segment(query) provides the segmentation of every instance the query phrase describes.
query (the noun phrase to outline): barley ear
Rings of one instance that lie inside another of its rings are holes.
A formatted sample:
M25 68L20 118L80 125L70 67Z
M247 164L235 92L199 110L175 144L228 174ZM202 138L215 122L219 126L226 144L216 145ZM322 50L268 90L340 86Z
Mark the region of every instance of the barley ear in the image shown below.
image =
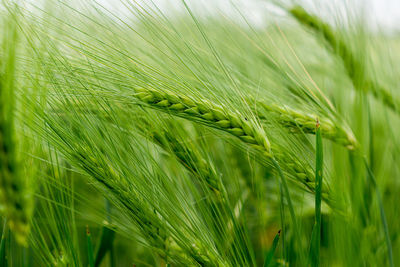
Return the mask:
M270 143L264 132L260 127L256 127L249 121L247 119L223 109L219 106L212 103L206 100L196 102L186 97L170 92L144 88L140 88L135 90L138 92L134 95L140 100L146 103L152 107L182 117L194 119L212 127L229 133L240 139L251 147L262 152L265 156L269 158L272 156Z
M0 81L0 91L1 95L0 100L0 198L9 227L14 233L19 243L26 244L26 238L29 232L29 216L30 212L29 203L29 196L25 191L25 186L20 164L18 163L14 133L13 119L11 114L12 110L7 110L7 102L4 98L5 93L3 83Z
M5 42L4 56L0 60L0 201L3 207L3 211L9 226L19 243L23 245L27 245L27 237L30 229L29 222L32 209L32 200L26 186L26 180L23 166L20 162L17 146L17 140L15 128L15 91L14 79L15 65L15 44L16 34L14 30Z
M362 91L369 92L376 98L380 100L381 102L394 111L400 114L400 99L392 95L388 89L374 82L366 76L364 67L358 59L354 55L343 39L332 29L330 25L323 21L319 18L308 13L305 9L300 6L296 6L289 10L289 12L299 23L309 28L322 35L334 54L338 56L342 60L348 74L355 88Z
M315 120L318 116L314 114L310 114L297 110L293 109L287 106L279 106L275 104L268 105L264 103L259 103L265 110L274 114L278 116L277 119L279 123L293 132L301 131L307 134L316 134ZM345 147L350 150L354 150L358 149L359 145L354 135L348 126L338 123L334 122L328 118L320 117L321 125L320 129L321 135L325 138L329 139L334 142Z
M143 134L153 142L161 147L166 151L170 152L181 162L183 166L210 189L219 198L223 197L221 192L222 186L221 181L217 178L217 174L215 170L208 165L202 155L195 147L183 144L171 133L173 129L153 129L147 120L141 119L142 124L137 127L143 132Z
M175 93L145 88L138 88L135 95L138 99L155 109L178 116L194 120L199 121L211 127L219 129L239 138L243 142L261 153L265 159L270 161L274 158L291 166L290 171L296 179L305 185L309 190L313 192L315 188L315 184L313 172L302 164L302 163L286 154L279 153L279 149L272 149L271 145L262 128L256 126L245 118L239 116L223 109L219 106L205 100L199 101L194 101L186 97L178 95Z

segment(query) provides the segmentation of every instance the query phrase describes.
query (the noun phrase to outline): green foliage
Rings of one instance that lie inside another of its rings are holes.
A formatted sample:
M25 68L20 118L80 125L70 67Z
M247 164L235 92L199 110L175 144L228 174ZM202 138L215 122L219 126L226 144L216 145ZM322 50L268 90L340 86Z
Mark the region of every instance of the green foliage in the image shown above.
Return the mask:
M285 8L285 18L259 25L252 23L244 7L231 2L229 12L210 10L212 5L183 0L170 12L157 3L118 0L124 10L114 10L95 1L74 2L51 0L33 4L2 1L0 7L2 42L0 54L0 194L2 220L0 250L0 266L355 266L395 266L400 263L400 256L393 252L400 250L397 198L400 192L400 168L396 160L400 155L400 143L396 134L400 129L396 86L400 76L392 66L399 60L392 51L399 51L397 36L370 30L367 23L356 24L355 15L361 22L364 16L356 10L336 8L331 20L313 15L295 1ZM270 5L260 5L260 10L272 17Z
M0 203L7 220L8 227L13 231L19 243L23 245L27 245L27 236L29 233L29 222L32 211L32 197L29 192L27 179L31 176L23 170L24 165L19 163L24 158L20 153L19 148L22 144L21 140L16 140L18 135L16 115L16 97L18 84L15 80L16 58L16 51L18 42L16 25L11 17L0 18L5 28L1 43L0 64Z

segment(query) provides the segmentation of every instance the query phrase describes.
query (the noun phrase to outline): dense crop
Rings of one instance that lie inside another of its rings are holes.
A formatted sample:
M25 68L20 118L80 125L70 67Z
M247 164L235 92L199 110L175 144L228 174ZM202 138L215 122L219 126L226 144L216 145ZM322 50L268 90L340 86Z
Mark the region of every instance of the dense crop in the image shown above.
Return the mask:
M357 6L332 4L330 13L298 1L255 2L267 19L261 25L254 23L241 1L233 1L217 11L213 4L182 1L177 3L172 11L156 1L115 1L116 9L91 0L74 2L54 0L33 2L4 0L0 5L0 195L1 219L0 266L363 266L395 266L400 264L400 248L397 199L400 192L400 158L399 75L394 67L399 60L397 35L372 29Z

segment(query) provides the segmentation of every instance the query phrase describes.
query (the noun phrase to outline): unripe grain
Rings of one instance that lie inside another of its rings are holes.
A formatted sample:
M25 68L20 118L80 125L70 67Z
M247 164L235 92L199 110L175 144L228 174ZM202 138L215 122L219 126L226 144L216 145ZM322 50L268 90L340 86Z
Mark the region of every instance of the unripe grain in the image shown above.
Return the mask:
M279 153L279 149L271 149L271 145L263 130L244 118L225 110L218 106L208 101L202 101L198 103L186 97L170 92L163 92L152 89L140 88L135 91L138 92L134 95L140 100L155 108L160 109L165 112L172 113L175 115L198 120L205 124L229 133L238 138L250 147L258 151L263 155L265 159L270 160L276 159L281 162L294 164L295 168L289 171L296 179L307 187L310 191L314 191L315 187L311 183L314 179L314 175L312 170L308 168L298 160L288 156L289 155ZM161 107L157 104L163 100L168 100L169 105ZM179 109L175 109L171 110L171 106L179 104Z
M25 188L24 178L22 174L21 167L18 163L14 133L13 107L12 90L9 85L5 85L5 80L0 75L0 200L3 207L3 211L7 220L8 225L15 235L18 242L25 245L27 236L29 233L29 220L31 212L30 197Z
M197 103L187 97L179 96L171 92L162 92L151 89L139 88L135 96L142 101L154 107L160 108L166 111L173 112L177 115L181 116L185 116L189 115L194 117L204 123L208 125L230 133L239 138L244 142L250 145L254 148L262 152L269 157L272 157L270 144L262 129L255 126L243 118L235 114L225 111L220 107L207 101L202 101L202 103Z
M300 23L304 25L318 33L322 34L325 40L332 50L334 54L341 58L348 74L352 81L355 88L359 90L372 93L373 96L378 99L387 106L398 113L400 113L400 99L395 97L387 89L380 85L375 83L370 79L367 76L364 68L360 61L356 58L351 50L340 36L333 30L331 26L319 18L308 13L305 9L300 6L296 6L289 10L289 11L294 18Z
M293 132L301 131L307 134L315 134L316 132L315 124L317 117L321 124L320 130L323 137L331 140L336 143L340 144L350 150L356 150L359 145L351 130L345 125L342 125L338 123L334 123L332 120L312 114L309 114L295 110L286 106L279 106L274 104L270 105L263 103L259 103L265 110L275 114L279 123Z

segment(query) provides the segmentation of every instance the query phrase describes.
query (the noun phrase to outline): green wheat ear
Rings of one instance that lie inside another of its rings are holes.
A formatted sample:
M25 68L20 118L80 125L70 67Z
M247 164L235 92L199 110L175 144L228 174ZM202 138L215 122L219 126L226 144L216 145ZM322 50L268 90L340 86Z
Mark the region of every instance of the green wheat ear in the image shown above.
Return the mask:
M154 108L172 114L203 123L211 127L216 128L229 133L237 137L244 143L262 153L266 159L271 161L275 159L286 164L289 168L289 172L293 175L295 179L303 184L313 193L315 189L315 184L313 171L305 166L301 162L287 154L280 152L280 149L273 149L268 139L265 135L263 130L257 127L249 121L241 117L223 109L209 101L204 100L200 102L196 102L186 97L170 92L144 88L137 88L135 96L139 99ZM326 197L328 193L328 188L322 188Z
M29 232L29 223L30 211L29 196L25 191L23 177L19 169L20 167L17 161L17 157L15 149L15 143L12 130L12 120L6 117L4 106L5 103L3 98L1 98L0 103L0 198L3 208L4 213L7 219L8 225L15 235L18 242L22 244L26 245L26 238ZM3 88L0 84L0 92Z
M156 128L150 125L149 121L143 118L142 117L140 125L137 126L143 134L153 142L161 147L165 150L171 152L182 164L189 171L209 188L218 198L222 198L221 188L223 187L214 168L210 167L195 146L181 144L181 143L174 134L172 130L178 131L172 127L170 129Z
M17 240L20 244L27 245L27 238L30 229L29 222L32 211L32 204L31 195L27 192L25 176L23 168L19 162L17 150L17 139L15 129L15 116L14 93L15 95L14 80L15 50L15 31L6 43L4 51L6 52L3 58L4 62L0 62L0 199L8 225L14 234Z
M296 6L289 10L289 12L299 23L322 35L334 54L342 60L345 68L356 89L358 90L370 92L374 97L378 99L388 107L400 114L400 99L395 97L385 88L369 79L366 75L364 67L359 60L357 60L353 53L342 38L332 29L330 25L325 22L318 17L310 14L301 6Z
M0 198L9 227L15 235L18 242L22 244L26 244L26 238L29 232L30 203L29 205L30 198L29 196L25 191L24 180L20 170L15 149L15 143L13 133L12 119L6 115L4 107L6 103L2 97L0 103ZM3 88L0 84L0 92Z
M240 116L227 111L216 105L208 101L196 102L186 97L171 92L152 90L154 89L137 88L135 97L155 108L169 112L186 118L191 117L205 124L229 133L237 137L250 146L261 152L268 158L272 157L271 150L271 146L268 139L261 128L256 127L246 119Z
M328 118L322 118L314 114L308 114L304 112L297 110L291 108L287 106L279 106L275 104L268 105L264 103L260 102L259 105L263 107L267 111L273 113L278 116L277 121L282 125L287 128L292 132L297 132L301 131L308 134L316 134L315 122L317 117L321 123L320 132L323 137L329 139L334 142L345 147L350 150L356 150L359 148L359 144L351 130L345 125L340 124L334 122Z
M133 216L131 217L140 228L141 232L147 237L147 240L160 257L165 258L172 255L178 257L189 266L195 261L202 266L226 266L226 263L209 252L208 248L199 240L195 240L189 251L185 250L173 240L167 252L165 249L164 243L169 239L168 232L164 222L152 211L146 206L141 198L138 194L133 194L127 191L128 184L126 180L113 170L111 166L102 162L91 156L90 149L81 148L83 149L75 154L73 151L72 155L79 164L82 169L94 178L106 188L114 195L121 199L121 205L125 207Z

